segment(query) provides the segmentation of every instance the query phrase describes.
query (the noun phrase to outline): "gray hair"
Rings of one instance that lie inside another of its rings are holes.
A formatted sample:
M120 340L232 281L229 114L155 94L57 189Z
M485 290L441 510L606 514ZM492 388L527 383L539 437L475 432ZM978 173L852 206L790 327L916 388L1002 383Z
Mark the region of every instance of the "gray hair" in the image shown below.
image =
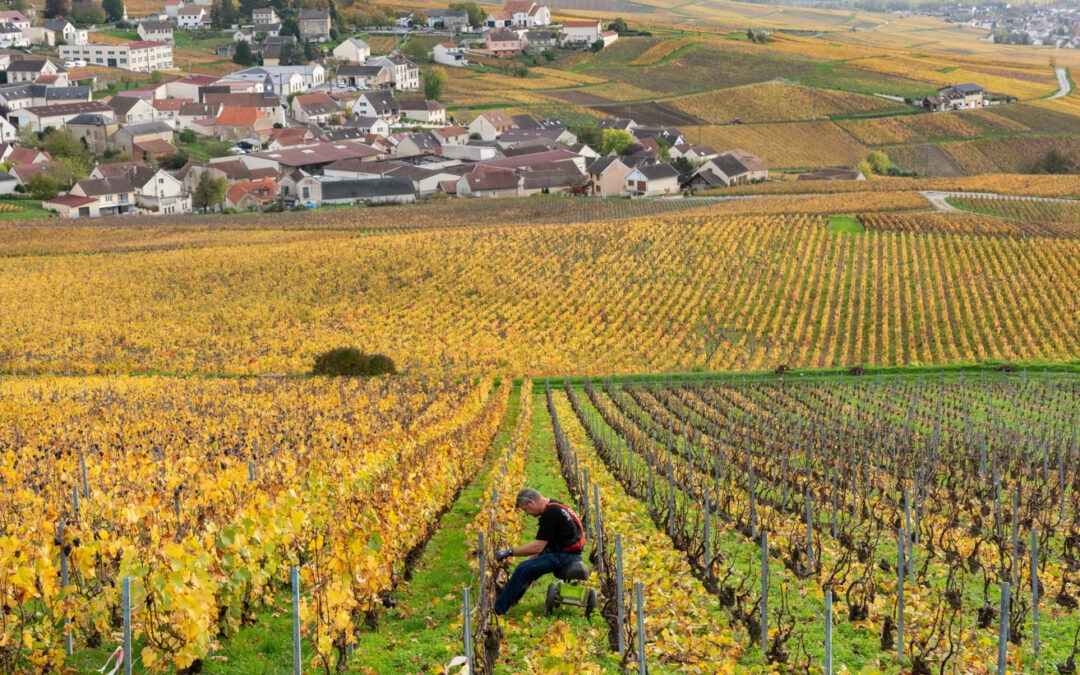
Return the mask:
M518 493L516 499L516 506L521 507L530 501L542 498L541 494L537 490L527 487L521 489Z

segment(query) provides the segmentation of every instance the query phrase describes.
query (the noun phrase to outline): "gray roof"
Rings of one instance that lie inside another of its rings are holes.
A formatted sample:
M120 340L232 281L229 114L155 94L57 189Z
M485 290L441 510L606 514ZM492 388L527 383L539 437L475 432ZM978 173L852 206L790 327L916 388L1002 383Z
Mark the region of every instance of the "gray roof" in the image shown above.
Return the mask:
M734 177L748 173L749 169L741 162L732 155L724 154L711 159L710 163L719 169L725 175L729 177Z
M362 93L361 97L366 99L376 110L385 109L396 110L400 110L399 104L391 91L385 90L379 90L375 91L367 91Z
M67 121L67 125L105 126L118 123L115 119L102 113L83 113Z
M43 59L39 60L35 59L21 59L11 62L6 71L29 72L40 72L45 66L47 60ZM3 32L2 27L9 24L0 24L0 32ZM20 29L14 29L17 31Z
M172 32L174 26L171 22L151 20L141 21L139 25L148 31L156 31L154 32L167 31Z
M61 87L47 86L45 92L46 101L59 100L90 100L91 88L88 86L73 86ZM43 85L34 85L37 86L45 86Z
M672 177L677 177L680 173L670 165L666 163L659 162L650 164L643 163L637 166L636 170L640 171L648 180L655 180Z
M597 157L588 165L587 170L589 174L600 175L616 162L620 161L618 157L610 156L606 156L602 157Z
M298 18L302 20L321 19L330 19L329 11L317 10L305 10L300 12L299 13Z
M333 181L323 181L322 186L322 200L351 199L360 200L381 197L414 195L414 189L413 181L405 176L392 176L382 178Z
M346 77L369 77L378 75L378 73L387 67L382 65L377 66L363 65L347 64L339 66L336 72L337 76Z
M52 21L47 21L43 24L45 28L53 31L58 31L62 32L68 25L70 25L68 21L64 20L54 20Z
M116 132L117 135L122 134L133 136L131 137L147 134L166 132L172 133L174 131L171 126L163 122L151 122L147 123L126 125Z
M972 94L984 91L984 88L980 86L973 83L964 83L962 84L953 85L953 89L954 88L966 94Z
M131 96L114 96L105 104L121 115L125 115L143 99Z
M281 27L281 23L276 23L262 24L255 24L252 29L253 33L265 32L269 33L274 32L278 32Z
M133 186L129 178L125 177L121 178L87 179L78 182L77 184L87 196L92 197L108 194L115 194L133 191Z

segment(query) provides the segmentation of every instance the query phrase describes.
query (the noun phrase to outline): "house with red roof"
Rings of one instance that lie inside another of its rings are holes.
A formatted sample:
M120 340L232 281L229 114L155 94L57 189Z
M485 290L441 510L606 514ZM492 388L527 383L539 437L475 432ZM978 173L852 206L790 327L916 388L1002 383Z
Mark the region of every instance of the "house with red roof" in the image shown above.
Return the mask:
M97 217L101 215L98 205L98 199L94 197L81 196L70 194L66 194L42 201L42 208L66 217Z
M254 137L262 130L267 130L273 128L274 121L257 108L245 108L225 106L214 120L213 127L213 134L222 141L236 141Z
M265 178L261 180L237 182L229 188L225 200L226 206L246 210L262 210L273 203L277 195L277 182L272 178Z

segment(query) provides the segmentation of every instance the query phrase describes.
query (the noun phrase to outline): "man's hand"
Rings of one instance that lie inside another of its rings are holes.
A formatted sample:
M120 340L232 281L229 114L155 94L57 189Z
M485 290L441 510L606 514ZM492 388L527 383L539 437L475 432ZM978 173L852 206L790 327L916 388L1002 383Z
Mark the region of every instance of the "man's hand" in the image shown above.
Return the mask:
M495 559L498 563L512 556L513 554L513 548L506 548L495 551Z

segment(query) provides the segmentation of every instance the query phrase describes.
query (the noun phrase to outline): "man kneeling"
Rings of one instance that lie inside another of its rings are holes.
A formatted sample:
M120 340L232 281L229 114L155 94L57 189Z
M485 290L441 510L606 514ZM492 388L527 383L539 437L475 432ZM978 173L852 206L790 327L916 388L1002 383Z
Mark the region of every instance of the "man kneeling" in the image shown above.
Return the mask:
M526 545L499 550L495 554L495 558L500 561L513 556L534 556L517 566L495 603L494 609L497 614L503 615L518 602L532 582L546 574L552 573L573 562L580 561L585 539L583 527L577 515L566 504L544 497L534 488L522 488L516 497L516 507L528 514L539 518L538 530L534 541Z

